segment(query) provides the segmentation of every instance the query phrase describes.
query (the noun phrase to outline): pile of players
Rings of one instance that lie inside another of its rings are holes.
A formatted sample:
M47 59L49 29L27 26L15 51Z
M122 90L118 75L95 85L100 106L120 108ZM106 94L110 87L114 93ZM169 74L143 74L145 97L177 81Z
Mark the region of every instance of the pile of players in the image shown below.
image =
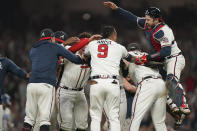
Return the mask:
M133 23L137 24L140 28L144 29L152 50L149 54L142 51L139 45L135 43L129 44L127 48L116 42L117 38L117 34L116 29L112 26L104 26L101 31L101 35L92 35L87 32L83 32L77 37L68 37L66 33L62 31L58 31L54 33L51 29L45 29L40 32L40 40L34 44L30 52L30 59L32 64L31 75L27 77L29 81L27 88L26 116L24 122L23 131L38 130L43 131L54 130L56 127L56 119L58 122L59 131L85 131L88 127L88 113L90 113L91 120L90 131L101 131L101 123L104 123L102 128L113 131L128 130L132 131L139 130L141 122L147 112L151 109L151 115L155 129L159 131L168 131L165 124L166 110L175 118L175 128L179 127L184 119L190 112L189 108L186 102L185 93L183 88L179 81L182 69L184 68L185 60L174 38L172 30L164 23L161 12L158 8L152 7L147 9L144 18L140 18L129 12L117 6L111 2L104 2L104 5L110 8L123 16ZM103 122L102 116L105 116L105 122ZM86 89L90 92L85 94ZM89 104L86 100L89 99Z

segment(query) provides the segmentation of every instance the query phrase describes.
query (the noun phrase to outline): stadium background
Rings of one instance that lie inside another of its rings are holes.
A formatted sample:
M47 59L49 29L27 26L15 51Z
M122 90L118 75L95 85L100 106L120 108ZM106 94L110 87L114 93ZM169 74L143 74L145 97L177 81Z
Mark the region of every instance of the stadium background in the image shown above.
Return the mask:
M103 5L103 0L7 0L1 1L0 8L0 53L14 61L18 65L29 72L31 68L29 58L29 51L32 45L38 40L39 32L42 29L48 27L53 29L54 31L61 30L65 31L70 36L75 36L84 31L88 31L92 33L99 33L101 26L109 24L116 26L118 33L118 41L125 45L132 42L136 42L141 44L145 50L148 50L147 43L143 31L141 31L118 15L113 13L110 9L105 8ZM197 91L196 87L197 73L197 21L197 0L145 0L118 0L120 1L112 0L115 2L121 7L131 11L139 16L144 16L145 9L150 6L155 6L159 8L163 11L165 22L173 29L176 40L186 59L186 66L182 74L181 81L184 85L187 93L188 102L191 108L192 112L179 130L180 131L193 131L197 130ZM20 130L22 126L24 116L25 100L27 82L23 81L12 75L8 75L4 82L4 91L10 95L11 95L12 107L11 105L12 115L12 120L16 130ZM141 130L148 131L153 131L153 127L149 114L143 122ZM173 123L172 118L168 115L166 121L170 131Z

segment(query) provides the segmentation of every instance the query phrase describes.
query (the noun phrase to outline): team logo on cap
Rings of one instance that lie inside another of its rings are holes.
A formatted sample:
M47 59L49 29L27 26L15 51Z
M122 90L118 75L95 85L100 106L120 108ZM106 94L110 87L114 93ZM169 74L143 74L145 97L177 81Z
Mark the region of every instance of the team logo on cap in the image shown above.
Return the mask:
M41 37L44 37L45 35L44 31L41 35Z
M64 35L63 35L59 37L62 39L64 39Z

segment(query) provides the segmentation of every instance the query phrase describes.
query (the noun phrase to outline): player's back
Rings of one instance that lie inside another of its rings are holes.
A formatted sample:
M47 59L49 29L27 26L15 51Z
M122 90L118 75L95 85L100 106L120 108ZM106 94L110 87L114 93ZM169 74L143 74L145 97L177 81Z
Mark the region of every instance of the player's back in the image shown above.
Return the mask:
M159 75L159 70L157 69L152 69L152 68L141 65L137 65L133 63L130 63L129 68L129 70L130 76L135 84L136 85L144 78L148 76L157 77L161 77L160 73ZM132 51L128 53L131 54L133 56L139 57L147 53L144 52L134 51Z
M119 75L119 69L120 61L122 57L126 57L127 53L126 48L121 45L109 39L103 39L99 40L90 42L87 48L88 49L91 56L91 63L92 71L91 76L98 75Z

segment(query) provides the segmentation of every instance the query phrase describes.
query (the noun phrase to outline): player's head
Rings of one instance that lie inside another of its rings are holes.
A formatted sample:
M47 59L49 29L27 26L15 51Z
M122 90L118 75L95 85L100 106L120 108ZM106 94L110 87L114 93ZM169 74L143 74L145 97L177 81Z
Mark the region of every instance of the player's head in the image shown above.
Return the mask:
M131 54L133 56L137 57L142 56L141 47L138 43L130 43L129 45L128 43L127 49L129 54Z
M89 38L93 35L91 33L87 32L83 32L78 35L79 39L85 38ZM79 51L80 54L83 54L86 46L81 49Z
M57 31L54 33L55 39L55 43L61 43L59 44L64 43L64 41L68 38L67 34L63 31Z
M128 43L127 50L130 51L141 51L141 48L139 44L135 43L130 43L129 45Z
M1 99L4 107L5 106L11 106L10 97L8 94L3 94L1 97Z
M85 38L89 38L93 35L91 33L87 32L83 32L78 35L78 36L80 39Z
M115 41L116 41L117 37L117 33L115 28L112 26L104 26L102 29L101 33L104 40L105 39L107 38L112 40Z
M155 7L149 7L145 12L146 23L148 27L148 28L152 28L153 27L160 22L164 21L162 19L162 14L160 10L161 9L159 9Z
M54 34L53 30L49 28L44 28L46 29L41 30L40 35L40 40L52 40L54 38Z

